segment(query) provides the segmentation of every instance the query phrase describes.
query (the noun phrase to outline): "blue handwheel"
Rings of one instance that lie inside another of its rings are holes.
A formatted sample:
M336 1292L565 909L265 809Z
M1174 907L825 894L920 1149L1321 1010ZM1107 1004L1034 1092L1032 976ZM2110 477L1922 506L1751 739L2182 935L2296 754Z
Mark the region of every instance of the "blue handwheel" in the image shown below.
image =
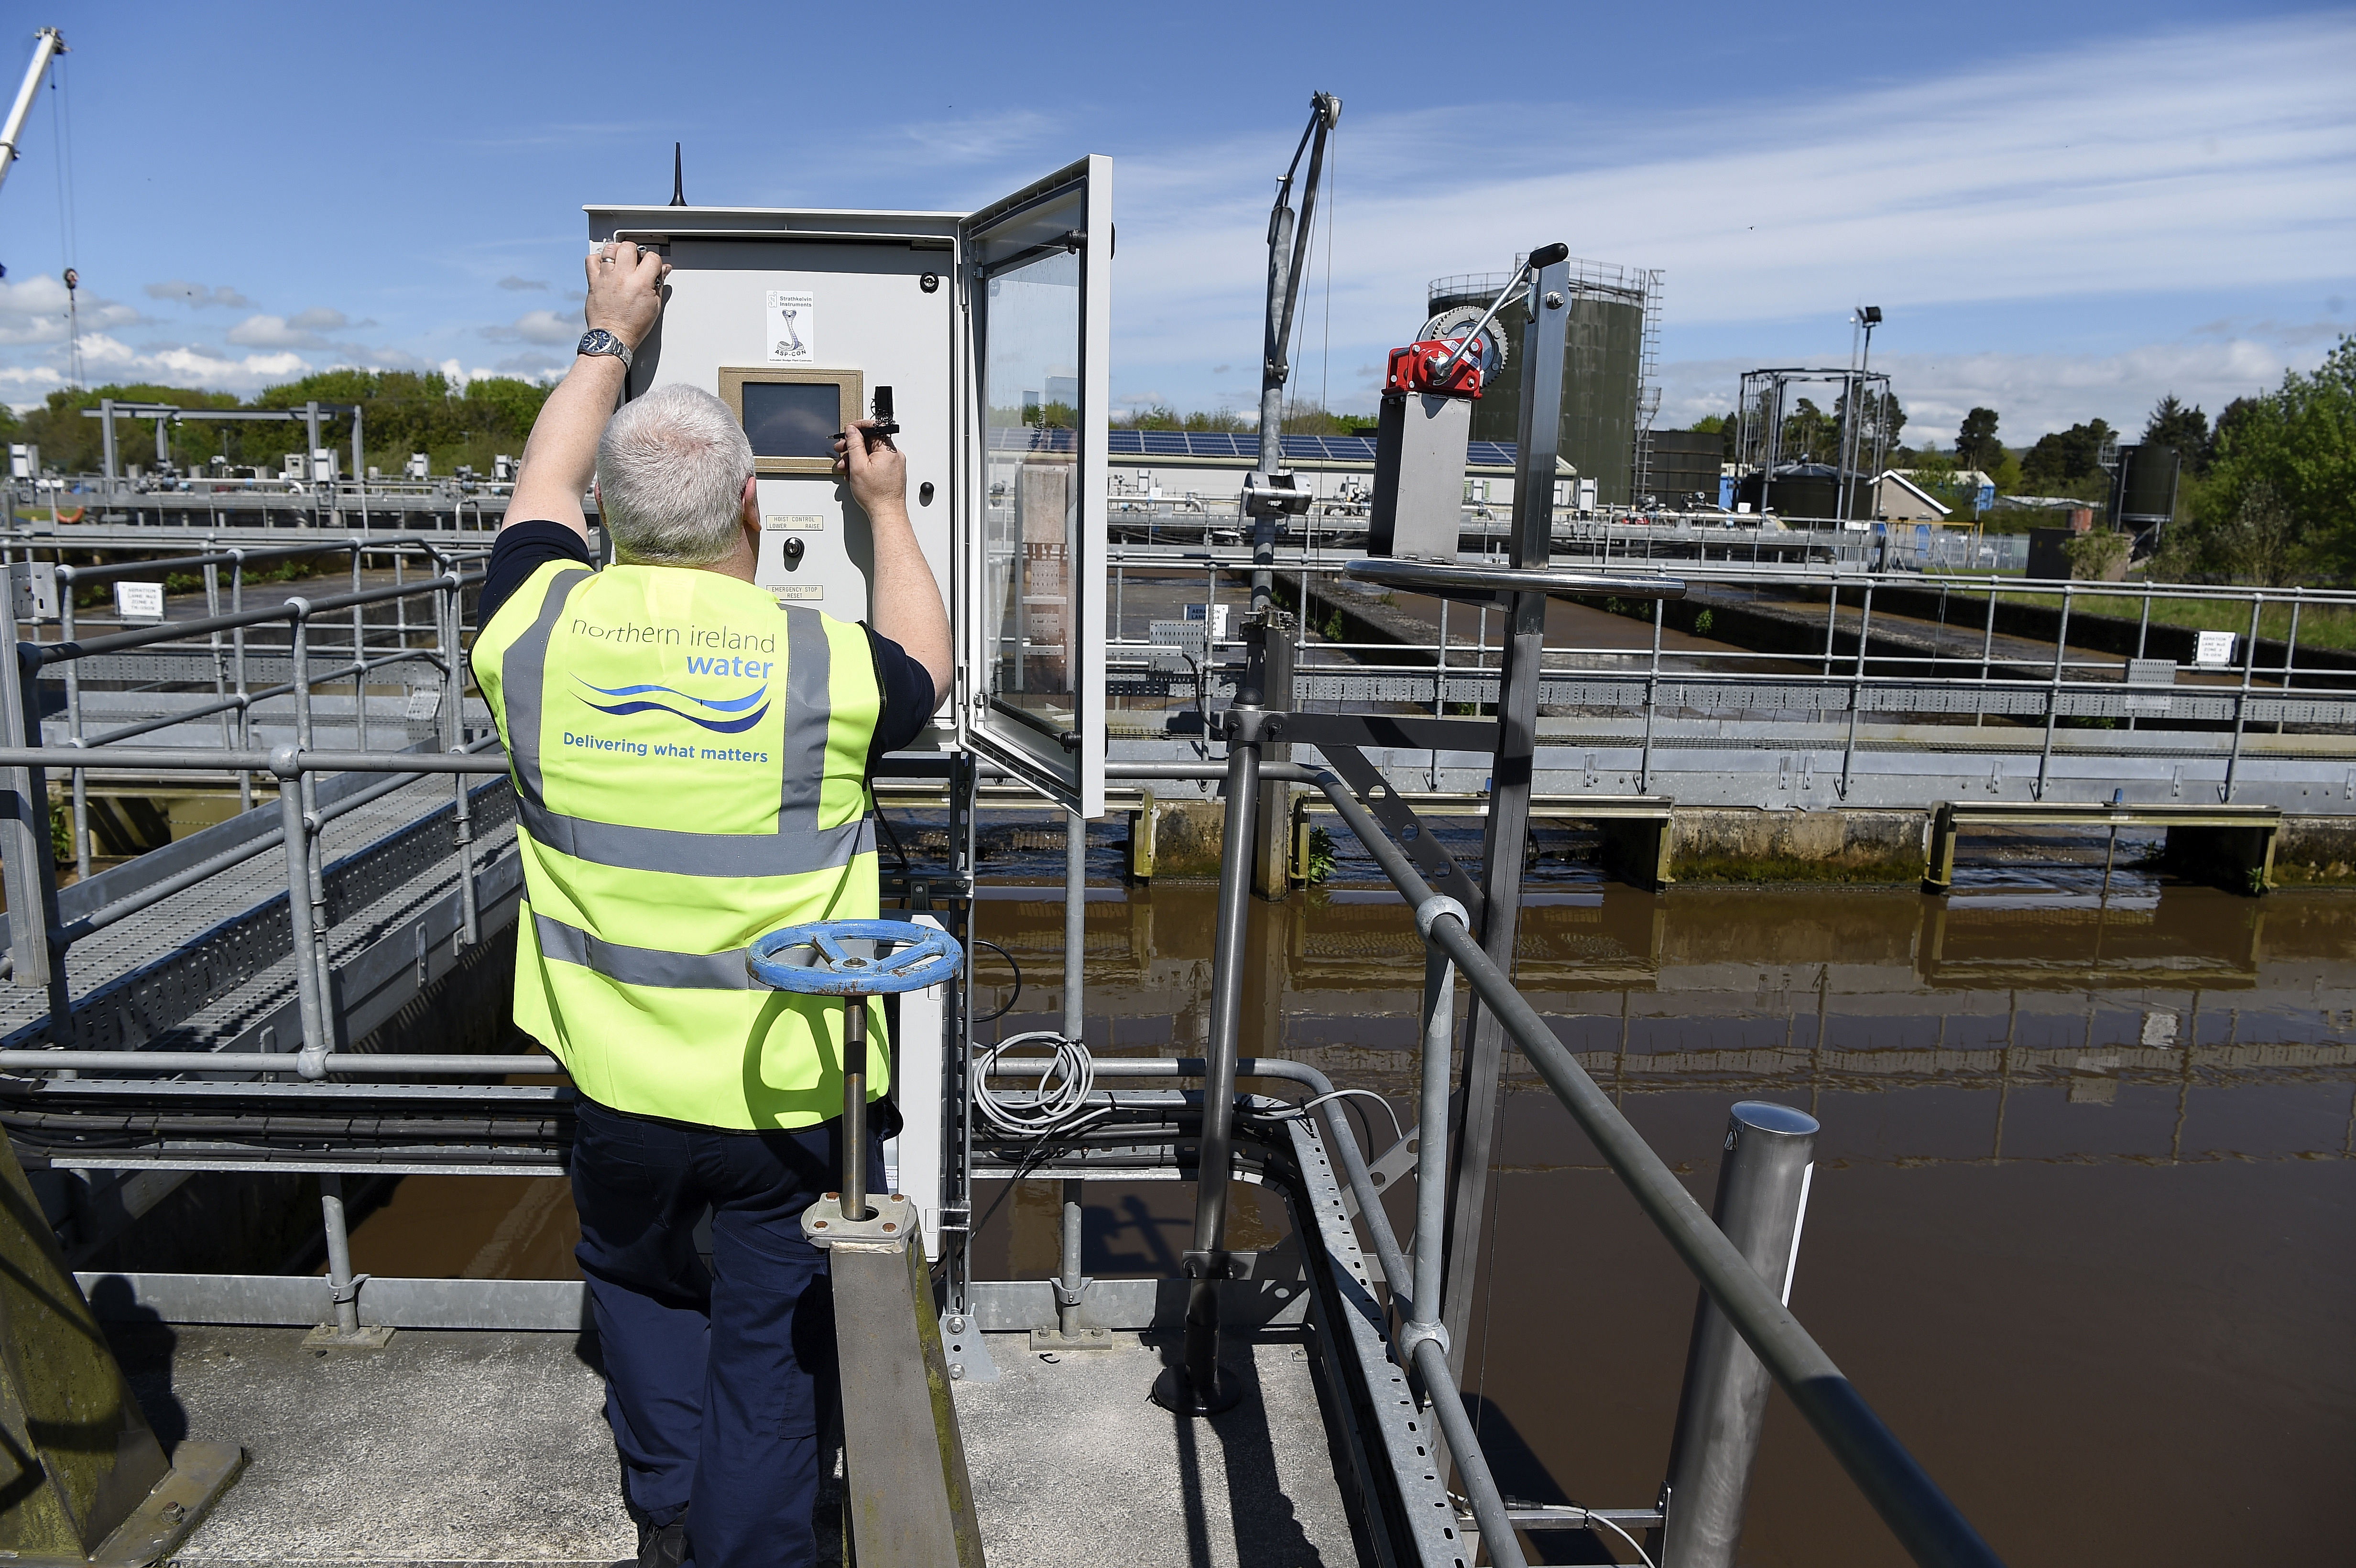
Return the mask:
M846 920L804 923L760 936L749 949L748 966L755 978L774 988L803 995L856 997L924 989L955 976L962 966L961 946L943 931L905 921Z

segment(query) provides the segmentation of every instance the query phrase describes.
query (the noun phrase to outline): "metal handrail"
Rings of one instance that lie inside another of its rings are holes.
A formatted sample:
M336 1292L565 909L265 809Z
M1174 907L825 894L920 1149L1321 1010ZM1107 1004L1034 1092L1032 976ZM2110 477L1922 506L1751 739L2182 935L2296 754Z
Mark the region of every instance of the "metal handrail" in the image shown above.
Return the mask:
M2001 1561L1646 1142L1478 944L1451 901L1439 897L1342 781L1327 770L1271 763L1261 765L1260 779L1301 783L1319 788L1416 911L1427 944L1460 969L1687 1266L1913 1557L1926 1568L2000 1568ZM1418 1371L1430 1360L1446 1365L1435 1340L1417 1344Z
M299 620L309 615L398 599L460 590L479 581L475 575L451 572L438 577L310 600L293 596L277 605L181 622L169 622L147 628L58 643L18 642L19 661L30 669L176 639L279 622Z

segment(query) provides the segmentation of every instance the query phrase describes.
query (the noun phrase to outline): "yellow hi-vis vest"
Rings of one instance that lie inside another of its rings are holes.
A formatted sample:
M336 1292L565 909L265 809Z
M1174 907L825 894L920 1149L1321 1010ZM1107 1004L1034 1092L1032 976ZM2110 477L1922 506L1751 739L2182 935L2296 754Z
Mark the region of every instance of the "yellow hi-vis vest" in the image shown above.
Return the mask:
M865 769L882 701L865 631L707 570L552 563L540 567L477 634L473 667L510 755L527 901L519 916L514 1019L562 1060L582 1093L616 1110L730 1129L804 1127L841 1115L841 1002L772 991L747 975L746 946L761 934L792 923L878 915L877 861ZM870 1003L870 1096L884 1093L889 1075L881 1001Z

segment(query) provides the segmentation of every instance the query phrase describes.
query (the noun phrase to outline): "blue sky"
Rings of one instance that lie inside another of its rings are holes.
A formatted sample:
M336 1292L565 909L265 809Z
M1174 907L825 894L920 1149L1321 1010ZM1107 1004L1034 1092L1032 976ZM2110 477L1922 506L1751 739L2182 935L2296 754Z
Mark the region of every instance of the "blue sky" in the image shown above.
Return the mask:
M1854 304L1884 307L1874 354L1921 431L1950 432L1965 408L1990 403L2014 442L2094 415L2132 425L2167 390L2215 408L2319 359L2356 315L2356 10L2155 1L2062 6L1996 2L1973 7L1494 7L1455 15L1434 5L1097 7L994 12L969 6L0 5L0 75L13 84L37 24L59 25L71 45L62 93L44 93L0 201L0 397L23 405L61 382L63 264L80 267L88 376L252 389L337 362L528 375L560 368L577 330L583 202L666 199L672 140L685 142L689 196L701 203L970 209L1087 151L1117 159L1114 400L1197 407L1253 402L1265 209L1316 87L1344 98L1331 223L1312 261L1297 389L1368 410L1383 351L1414 331L1430 276L1503 269L1515 251L1559 238L1580 256L1663 271L1665 426L1730 406L1738 372L1754 364L1846 361Z

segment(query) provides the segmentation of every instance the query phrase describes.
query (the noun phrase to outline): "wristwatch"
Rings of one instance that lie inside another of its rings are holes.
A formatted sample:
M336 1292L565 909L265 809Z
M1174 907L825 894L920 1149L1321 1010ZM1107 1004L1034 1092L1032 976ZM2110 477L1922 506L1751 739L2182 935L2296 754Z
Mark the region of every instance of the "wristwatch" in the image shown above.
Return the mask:
M587 331L579 341L576 352L582 356L609 355L619 358L627 368L633 366L633 355L629 347L617 336L605 329L599 328Z

